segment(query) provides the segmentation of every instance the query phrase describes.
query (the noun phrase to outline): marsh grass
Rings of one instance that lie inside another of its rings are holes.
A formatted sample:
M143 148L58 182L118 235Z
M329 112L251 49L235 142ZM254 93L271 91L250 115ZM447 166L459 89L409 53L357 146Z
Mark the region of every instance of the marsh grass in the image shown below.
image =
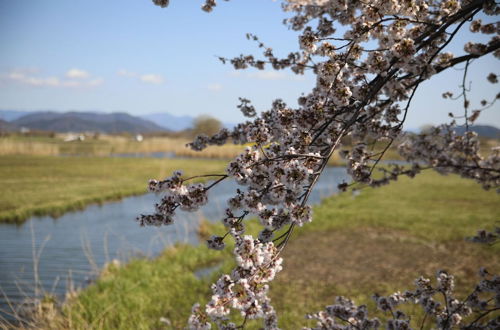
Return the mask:
M146 157L151 154L161 152L170 153L178 158L194 158L223 159L225 160L232 159L241 153L245 149L246 145L236 145L229 143L223 146L210 146L200 152L192 150L185 145L191 141L191 139L180 137L147 137L141 142L135 141L131 136L109 135L100 135L96 138L88 138L83 141L64 142L65 134L58 134L53 138L36 136L36 137L13 135L15 136L0 137L0 156L5 155L18 155L85 156L106 157L115 155L126 154L132 155L136 154ZM343 165L344 161L340 157L336 151L328 163L331 165ZM390 149L388 153L388 159L400 159L395 150Z
M0 137L0 155L48 155L53 156L62 155L69 156L74 155L97 156L102 157L117 154L143 154L146 156L151 153L164 152L172 153L179 157L207 158L214 159L230 159L241 153L245 146L229 144L222 146L212 146L201 152L196 152L185 146L191 139L179 137L145 137L143 141L139 142L135 140L131 136L109 135L100 135L94 138L90 136L83 141L64 142L65 134L57 134L54 138L35 136L21 136L17 135L5 137Z
M0 222L20 222L33 215L50 215L56 217L68 211L80 209L91 203L100 203L146 192L148 180L152 178L164 178L171 175L174 170L184 168L187 175L214 173L219 173L224 170L224 162L215 160L183 159L121 158L93 157L61 157L39 156L0 156L0 189L2 193L0 197Z
M81 232L82 240L82 250L90 267L87 271L77 271L84 274L87 279L83 282L73 282L74 271L69 269L66 276L57 276L54 280L52 285L41 284L39 270L40 258L44 251L44 247L51 239L50 235L40 240L35 230L33 222L29 222L31 236L33 272L31 281L16 279L15 283L19 293L23 298L16 303L12 302L0 285L0 294L6 304L0 310L0 329L72 329L74 324L82 324L69 319L61 318L61 311L65 303L73 301L79 297L80 292L84 287L97 278L113 278L117 271L128 261L132 263L140 261L146 261L150 258L157 257L150 249L139 249L130 242L126 242L127 248L123 251L118 250L111 254L114 258L110 258L108 242L109 236L113 236L112 232L107 231L103 233L104 240L103 245L105 259L99 261L94 258L93 250L86 238L85 233ZM184 221L185 231L176 231L175 245L171 239L159 231L151 240L151 244L156 240L160 240L164 247L169 247L158 257L175 255L178 248L183 254L190 253L183 250L187 245L189 232L194 224L188 224ZM206 264L209 269L220 256L215 256L212 261L210 253L205 256L206 262L198 258L197 262L202 265ZM56 292L56 288L60 282L63 277L66 284L64 296L60 292ZM200 213L198 225L206 222ZM123 325L119 328L128 328ZM103 263L101 268L97 265Z
M30 227L32 254L32 281L16 279L15 284L19 293L24 298L16 303L12 302L4 290L0 286L0 293L6 305L0 309L0 329L25 328L33 328L33 324L32 319L34 315L44 315L48 318L54 318L57 314L57 307L61 300L56 297L55 290L60 281L59 277L55 278L50 291L44 286L40 278L39 270L40 258L44 250L46 243L51 239L49 234L38 245L33 224L31 221ZM70 270L67 280L67 297L74 296L78 293L74 289Z
M153 260L143 258L130 260L125 266L115 263L109 263L102 271L98 281L76 295L67 297L66 302L62 305L57 300L43 299L32 312L31 318L26 318L23 322L9 325L16 328L59 329L149 329L170 328L181 329L190 313L192 300L203 300L209 293L209 278L201 279L195 275L195 271L201 268L216 265L229 255L191 246L179 244L170 248Z
M475 273L480 266L489 266L498 273L500 265L499 248L465 243L463 237L473 235L478 228L492 228L499 219L498 198L497 193L484 191L474 183L455 176L441 176L427 171L414 180L404 179L380 189L365 189L357 197L347 192L326 200L314 208L314 222L296 230L284 253L284 268L271 288L272 302L280 314L280 327L284 329L296 329L307 323L303 315L321 310L333 302L334 296L343 295L353 298L357 303L374 307L370 297L374 292L384 295L399 290L412 289L413 279L421 274L432 277L439 267L444 267L456 275L460 294L464 294L478 278ZM205 303L211 294L209 286L221 273L228 272L232 268L231 246L222 253L209 250L204 246L197 247L178 245L153 260L137 259L122 267L110 268L93 284L59 308L53 319L38 318L40 328L57 329L67 328L78 329L94 328L98 329L121 328L148 329L155 328L180 329L184 327L192 305L196 302ZM221 269L206 278L197 278L194 273L201 268L222 263ZM205 222L200 231L203 235L224 233L222 225ZM248 231L255 234L258 227L255 221L249 221ZM259 323L249 322L248 329L259 329ZM415 322L420 320L418 313Z
M28 136L15 134L0 137L0 156L5 155L49 155L53 156L62 155L80 155L104 157L119 154L142 154L146 156L153 153L164 152L173 153L177 157L185 157L219 159L232 159L246 147L229 143L223 146L211 146L201 152L193 151L185 145L193 140L187 137L177 136L146 136L142 142L136 141L132 135L111 135L101 134L87 137L84 141L77 141L65 142L64 140L67 134L59 133L52 137L46 136ZM480 154L485 155L490 153L491 148L498 146L498 139L480 138ZM384 155L384 160L401 160L396 147L400 142L394 142ZM368 146L372 153L376 155L386 147L388 141L379 141ZM345 163L336 152L330 161L330 165L341 165ZM346 141L348 146L351 141Z
M117 136L103 136L102 140L108 143L112 149L111 153L142 153L165 152L172 152L178 157L210 158L223 159L228 159L233 158L242 152L245 146L229 144L222 146L211 146L201 152L196 152L185 146L192 140L185 138L151 137L147 137L143 142L131 141L129 138Z
M59 154L59 149L57 145L42 142L34 140L29 140L21 141L10 139L4 138L0 138L0 156L7 155L49 155L54 156Z

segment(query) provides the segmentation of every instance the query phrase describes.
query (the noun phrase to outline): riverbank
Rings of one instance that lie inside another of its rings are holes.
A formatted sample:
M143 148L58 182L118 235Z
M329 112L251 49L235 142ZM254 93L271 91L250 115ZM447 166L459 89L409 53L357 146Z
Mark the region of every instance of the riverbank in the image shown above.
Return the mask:
M357 196L347 193L325 199L322 204L314 208L314 221L296 231L285 251L284 269L271 288L272 301L280 316L280 328L293 329L306 324L304 314L319 311L332 302L336 295L345 295L373 307L370 297L374 292L384 295L397 290L411 289L414 278L423 275L430 277L442 266L456 275L458 292L465 293L462 287L472 288L472 284L477 280L476 271L482 266L492 266L492 271L500 271L499 246L490 247L464 242L463 237L472 235L480 228L491 229L499 219L498 196L494 191L483 191L476 183L453 176L440 176L433 172L425 172L413 180L402 178L393 184L377 189L365 189ZM151 329L156 328L178 329L184 326L194 302L205 303L210 296L209 284L223 272L231 268L230 248L222 252L210 251L204 246L197 247L177 245L153 260L136 259L123 266L111 265L105 268L97 281L59 307L48 301L43 305L37 327L54 329L113 328ZM206 224L203 233L222 233L221 226ZM216 272L201 277L196 271L214 265ZM255 232L256 224L249 224L249 231ZM248 329L259 328L256 324L249 322Z
M8 156L0 156L0 189L2 193L0 197L0 222L11 222L20 223L31 216L50 215L56 217L66 212L81 209L90 204L101 203L126 197L145 193L147 189L147 181L152 178L164 178L177 169L183 169L186 175L213 173L219 173L224 171L225 163L219 160L179 159L125 158L91 157L67 157L22 155L12 155Z

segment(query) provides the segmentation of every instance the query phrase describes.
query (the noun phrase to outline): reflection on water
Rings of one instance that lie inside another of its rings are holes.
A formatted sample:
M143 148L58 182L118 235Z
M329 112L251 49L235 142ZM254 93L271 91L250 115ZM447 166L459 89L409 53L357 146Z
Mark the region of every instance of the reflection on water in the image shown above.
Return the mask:
M81 211L67 213L56 220L49 217L33 217L20 226L12 224L0 224L0 287L14 306L27 298L35 295L34 261L39 254L38 266L38 282L45 292L53 293L60 296L66 292L68 280L78 286L86 285L104 264L114 259L126 260L134 256L155 256L165 248L179 241L191 244L199 244L197 233L198 223L203 217L215 221L223 217L225 203L235 192L237 185L232 181L224 181L210 190L209 203L196 213L178 212L176 221L173 225L164 227L140 227L134 220L139 213L152 213L154 204L160 199L153 194L130 197L117 202L112 202L102 205L92 205ZM326 168L310 197L310 203L318 203L322 198L337 192L336 185L348 179L344 168ZM6 297L0 292L0 309L9 311ZM0 316L11 319L6 313L0 311Z

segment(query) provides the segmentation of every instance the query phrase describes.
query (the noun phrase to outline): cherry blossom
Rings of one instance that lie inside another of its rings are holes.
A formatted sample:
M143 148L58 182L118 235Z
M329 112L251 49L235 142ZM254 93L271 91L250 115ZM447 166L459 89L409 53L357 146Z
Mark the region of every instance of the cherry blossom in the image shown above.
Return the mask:
M307 199L334 152L338 151L345 160L352 181L341 185L342 191L348 188L377 187L390 183L402 175L413 177L426 169L433 169L443 174L453 173L476 181L486 189L500 190L500 147L493 148L488 156L480 154L479 139L468 127L499 98L500 94L477 105L471 103L466 85L468 68L485 55L500 57L500 26L494 17L500 15L500 6L493 0L374 0L285 0L282 8L292 16L284 23L299 33L297 51L280 58L254 34L246 35L262 52L261 57L246 55L219 59L238 70L250 68L282 70L287 69L299 76L310 70L316 77L316 84L311 91L298 97L298 107L291 107L278 98L267 111L258 112L248 99L242 97L237 107L249 120L230 130L224 129L212 136L200 135L188 146L199 151L211 145L230 143L248 145L227 167L225 173L212 175L214 181L204 184L192 184L178 172L163 181L150 181L150 190L163 195L155 213L137 218L142 225L168 225L174 221L176 208L193 212L207 202L209 189L223 180L233 179L239 186L227 203L226 215L222 220L227 232L222 236L214 235L208 241L208 247L219 250L225 248L224 239L235 240L234 256L237 265L230 274L224 274L212 287L213 295L204 308L195 304L188 325L194 329L210 329L213 324L224 330L244 327L230 321L231 310L239 311L245 320L261 318L265 329L277 329L277 315L267 295L270 283L283 266L280 253L289 240L294 228L305 225L314 218ZM434 287L428 279L418 278L415 290L384 297L374 296L378 309L392 314L385 327L391 329L408 329L412 318L399 309L401 304L418 303L433 321L436 328L498 328L499 319L482 318L499 307L499 278L483 271L481 282L469 297L461 301L454 297L454 277L440 270ZM464 115L447 123L420 134L403 133L403 125L416 91L422 82L459 65L465 66L460 95L445 91L443 98L463 100ZM375 329L383 324L376 318L369 318L366 306L357 306L349 299L341 297L324 311L308 316L318 322L316 329ZM408 165L378 166L386 151L395 145ZM250 215L256 216L263 227L257 239L245 233L244 221ZM472 241L491 243L499 234L480 232ZM468 30L480 38L463 42L455 36L462 30ZM208 13L217 5L216 0L207 0L201 6ZM461 52L456 54L446 51L448 45L460 43ZM486 79L493 84L498 83L497 72L487 72ZM457 119L465 125L465 135L456 135ZM383 151L373 151L374 141L384 145ZM156 5L166 7L169 1L153 0ZM483 293L494 294L492 300L482 300ZM373 176L377 168L383 176ZM475 313L479 316L471 321L469 317ZM444 301L436 299L444 295Z

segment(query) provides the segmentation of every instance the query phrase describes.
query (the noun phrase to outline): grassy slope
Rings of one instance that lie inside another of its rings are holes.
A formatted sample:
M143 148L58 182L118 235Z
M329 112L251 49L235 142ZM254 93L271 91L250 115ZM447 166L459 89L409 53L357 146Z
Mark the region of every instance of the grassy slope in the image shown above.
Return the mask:
M490 265L499 270L498 247L491 248L463 242L463 237L482 227L491 228L499 218L498 195L493 192L485 192L476 184L454 176L442 177L434 173L425 173L413 180L404 179L385 187L375 190L367 189L355 198L348 193L326 200L315 209L313 223L295 231L294 236L285 250L285 268L272 286L271 296L280 316L280 326L284 329L294 329L305 324L304 314L321 310L326 304L331 304L335 295L346 295L360 302L370 303L370 295L375 292L386 294L397 289L411 289L412 280L420 273L430 276L442 265L457 275L459 284L469 285L477 279L475 272L479 266ZM229 259L230 250L222 253L210 251L204 247L178 247L168 251L156 260L138 259L121 268L108 268L100 280L86 289L65 308L64 317L49 320L52 328L86 328L89 324L96 328L150 329L166 327L160 321L160 317L168 317L175 329L183 327L190 312L190 306L197 301L204 303L210 296L209 284L219 275L213 273L212 278L196 279L193 270ZM207 229L212 233L223 231L217 225ZM226 271L232 266L227 261L223 267ZM250 323L248 328L259 328L255 323ZM255 231L256 225L250 225L250 231Z
M473 283L478 280L477 271L481 266L486 266L496 273L500 272L500 246L490 247L464 242L464 237L471 236L480 228L492 229L500 220L499 197L494 191L484 191L474 182L454 176L441 176L433 172L427 172L414 179L402 178L398 182L376 190L365 190L358 196L347 194L325 200L314 212L315 221L308 226L304 226L284 251L285 267L271 291L276 308L281 311L281 325L285 328L295 328L304 323L303 315L321 310L334 302L334 296L342 295L354 298L356 302L368 304L375 311L371 295L376 292L382 295L413 288L413 280L422 274L432 279L436 271L443 268L456 276L458 292L462 293L473 288Z
M178 160L123 158L61 157L39 156L0 156L0 221L21 221L32 215L41 215L46 214L57 216L67 211L82 208L89 203L102 202L127 196L146 192L147 180L151 178L162 178L171 174L174 170L182 168L186 174L220 172L225 167L222 161L204 160L202 167L199 160Z
M50 319L51 327L58 328L85 328L90 325L96 328L109 329L156 329L166 325L160 322L160 317L164 317L170 320L174 328L183 328L189 315L194 301L203 301L209 295L208 282L200 280L192 273L201 267L213 265L222 261L224 255L215 251L185 246L179 246L168 250L154 261L141 259L133 260L124 269L109 267L99 281L90 287L72 303L71 308L66 309L66 318L55 321Z

